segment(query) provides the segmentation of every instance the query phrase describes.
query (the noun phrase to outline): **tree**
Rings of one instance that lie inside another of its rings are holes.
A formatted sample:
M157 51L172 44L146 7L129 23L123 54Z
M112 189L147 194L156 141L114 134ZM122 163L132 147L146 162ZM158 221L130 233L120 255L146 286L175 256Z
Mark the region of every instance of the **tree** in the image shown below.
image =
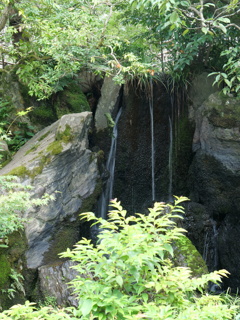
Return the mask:
M1 42L6 45L2 51L6 66L5 71L16 73L21 81L28 85L30 94L35 95L40 99L47 97L53 92L60 90L81 70L89 70L102 75L113 75L116 81L122 83L127 79L138 77L143 80L149 77L158 75L164 72L168 73L176 80L188 79L194 70L204 67L211 71L217 72L217 81L223 80L229 91L239 92L239 48L238 43L240 6L237 0L208 1L178 0L107 0L73 0L69 1L59 0L27 0L9 1L5 0L5 6L2 6L2 18L8 15L10 23L2 35ZM10 5L15 9L11 12L6 9ZM11 23L14 17L18 20L17 24ZM19 41L10 41L14 35Z

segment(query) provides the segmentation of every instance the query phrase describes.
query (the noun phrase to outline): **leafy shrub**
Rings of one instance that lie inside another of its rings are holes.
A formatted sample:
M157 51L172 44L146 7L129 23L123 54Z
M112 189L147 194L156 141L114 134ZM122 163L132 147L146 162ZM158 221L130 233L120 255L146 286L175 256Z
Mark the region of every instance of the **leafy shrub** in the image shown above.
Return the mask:
M232 319L235 311L234 307L223 303L220 296L212 296L204 293L209 281L216 283L221 282L221 276L227 276L228 272L223 270L204 275L193 279L190 268L180 267L174 267L170 257L174 255L172 243L175 240L183 236L184 229L178 228L175 221L182 218L183 208L178 204L188 199L184 198L176 198L175 205L156 203L148 215L138 214L128 217L126 212L117 201L112 201L112 209L109 214L109 221L96 217L91 213L82 214L82 218L95 221L95 224L101 225L101 232L98 237L99 241L96 246L87 239L83 239L77 243L75 249L69 250L60 256L70 258L78 263L74 268L79 271L79 276L73 280L71 284L76 294L79 298L79 307L73 313L77 318L85 320L90 319L108 320L115 319L180 319Z
M24 186L18 182L18 178L14 176L0 176L0 247L7 247L7 236L11 233L18 230L22 229L24 221L23 216L24 211L34 205L43 205L48 203L50 199L53 199L53 197L46 195L41 199L37 199L31 198L31 192L30 194L31 186Z
M195 278L191 274L191 269L184 267L174 267L170 259L174 254L172 244L174 240L184 237L184 230L176 226L176 219L182 218L183 209L179 204L187 198L177 198L174 206L162 203L156 203L147 216L140 214L128 217L126 211L122 209L120 202L112 201L112 209L109 214L109 221L96 217L91 213L82 214L82 219L93 220L97 224L101 225L101 232L98 237L99 241L96 246L89 240L83 239L77 243L75 249L66 251L60 256L70 258L78 263L75 267L80 274L71 283L79 300L78 308L55 309L51 307L45 307L37 310L32 303L27 302L24 306L18 305L0 314L0 318L4 320L29 320L33 319L50 320L74 319L91 320L125 320L130 319L169 320L173 319L180 320L217 320L238 319L237 301L228 296L216 296L208 295L205 290L209 281L216 283L221 282L221 277L229 274L224 270L218 271Z

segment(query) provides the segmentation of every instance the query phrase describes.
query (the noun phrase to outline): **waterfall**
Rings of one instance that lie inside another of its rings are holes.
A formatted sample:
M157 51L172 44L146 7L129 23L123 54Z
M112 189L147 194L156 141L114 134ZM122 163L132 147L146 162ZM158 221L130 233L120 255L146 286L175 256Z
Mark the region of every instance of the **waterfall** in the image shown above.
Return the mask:
M169 150L169 159L168 157L169 165L169 188L168 192L169 196L169 202L173 201L172 200L172 189L173 171L172 164L173 144L173 138L172 121L170 115L169 117Z
M108 206L110 199L112 199L113 190L114 178L115 163L117 144L117 140L118 132L117 125L122 112L122 108L120 108L116 117L112 135L111 146L106 166L106 169L109 173L109 177L107 181L105 189L102 194L100 200L100 217L106 219L107 212L108 210Z
M153 106L153 88L152 79L150 79L150 88L149 105L150 113L151 131L151 167L152 185L152 200L154 203L155 199L155 152L154 133L154 125Z

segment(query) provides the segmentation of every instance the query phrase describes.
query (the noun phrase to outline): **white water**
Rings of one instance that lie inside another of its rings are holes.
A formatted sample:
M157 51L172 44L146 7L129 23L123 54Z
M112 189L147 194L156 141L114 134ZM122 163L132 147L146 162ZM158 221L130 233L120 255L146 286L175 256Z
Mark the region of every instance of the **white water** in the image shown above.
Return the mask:
M109 202L111 198L112 200L113 188L114 181L115 161L116 157L117 141L118 132L117 125L122 112L122 108L120 108L117 115L115 120L115 124L113 130L113 134L111 142L111 146L106 166L106 169L109 173L109 177L106 184L106 187L101 196L100 201L100 216L104 219L106 219L108 208Z
M151 167L152 185L152 200L154 203L155 199L155 152L154 133L154 125L153 106L153 88L152 79L150 82L150 90L149 105L150 113L151 131Z
M172 157L173 153L173 136L172 121L170 115L169 117L169 141L169 160L169 188L168 192L169 196L169 201L170 203L173 199L172 198L172 190L173 172L173 161Z

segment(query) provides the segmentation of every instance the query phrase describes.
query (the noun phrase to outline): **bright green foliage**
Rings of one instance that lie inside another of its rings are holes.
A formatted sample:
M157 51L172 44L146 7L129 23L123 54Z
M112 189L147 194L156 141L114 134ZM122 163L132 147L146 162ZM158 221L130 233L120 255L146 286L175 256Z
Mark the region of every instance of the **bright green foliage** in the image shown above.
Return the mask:
M128 217L126 211L122 209L120 202L112 201L108 221L96 217L91 213L81 214L83 218L101 225L101 232L98 237L99 241L96 246L89 240L83 239L77 243L75 249L66 251L60 256L69 258L78 263L73 267L79 271L79 276L71 282L79 301L79 308L73 310L73 314L79 319L87 320L92 319L106 320L117 319L168 319L203 319L233 319L235 309L224 304L219 296L210 296L204 293L209 281L216 283L221 282L221 276L227 276L228 272L224 270L203 275L197 278L193 277L189 268L179 267L174 267L170 258L174 255L172 242L182 237L184 230L176 226L175 219L182 219L183 208L178 204L187 198L177 198L174 206L157 202L147 215L138 214Z
M17 112L13 119L11 119L12 115L11 114L12 108L9 102L5 101L0 98L0 140L6 140L11 151L16 151L30 139L34 134L34 129L31 125L26 122L19 122L19 119L25 117L28 113L32 111L32 106L24 110ZM17 124L19 129L13 132L11 131L14 124Z
M7 236L11 233L18 230L22 229L24 224L24 220L23 215L26 210L32 206L37 205L44 205L48 203L50 199L53 199L53 197L46 195L40 199L32 199L30 191L31 187L24 186L19 183L16 177L12 176L0 176L0 247L7 247Z
M25 290L23 284L24 277L19 273L15 270L11 268L10 270L10 274L8 274L8 276L11 280L11 282L10 287L6 289L2 289L1 292L7 295L9 299L13 299L15 296L16 292L20 292L24 294L25 296Z
M146 319L153 320L225 320L229 319L236 320L238 312L238 299L234 299L227 295L219 296L208 295L205 291L209 281L219 284L222 276L227 276L227 271L223 270L209 274L205 274L200 277L193 277L189 268L179 267L174 267L170 259L174 254L172 243L184 236L184 230L178 227L174 221L182 218L183 209L179 204L188 198L176 198L175 205L169 205L157 202L147 215L138 214L128 217L126 212L116 200L112 201L111 208L108 221L96 218L92 213L81 214L83 218L101 225L101 232L98 237L99 241L97 245L93 245L90 240L84 239L78 242L74 250L63 253L61 257L68 257L77 263L75 267L79 272L79 276L72 281L72 285L75 290L75 294L79 297L79 308L72 307L63 309L54 308L50 306L36 309L32 303L27 302L23 305L18 305L0 314L0 318L4 320L55 320L69 319L96 320L128 320Z
M240 5L238 0L222 1L215 0L210 2L187 0L183 1L177 0L69 0L17 0L10 3L18 15L19 24L15 27L10 25L4 33L0 34L1 43L7 44L2 50L2 55L6 62L6 71L11 70L18 75L19 79L28 86L30 95L35 95L40 99L47 97L52 93L61 90L80 70L91 71L101 75L113 75L116 82L123 83L126 79L139 78L143 82L150 76L155 76L165 72L171 75L175 81L188 79L193 72L203 68L226 74L223 78L224 82L231 92L238 92L239 78L239 53L238 49ZM11 39L19 35L20 40L12 43ZM2 3L2 14L5 7Z
M24 305L17 305L12 307L11 309L4 312L0 314L1 318L1 320L65 320L72 319L77 320L77 318L71 316L67 311L59 309L55 309L51 307L42 307L41 309L37 310L33 303L31 303L27 301Z

